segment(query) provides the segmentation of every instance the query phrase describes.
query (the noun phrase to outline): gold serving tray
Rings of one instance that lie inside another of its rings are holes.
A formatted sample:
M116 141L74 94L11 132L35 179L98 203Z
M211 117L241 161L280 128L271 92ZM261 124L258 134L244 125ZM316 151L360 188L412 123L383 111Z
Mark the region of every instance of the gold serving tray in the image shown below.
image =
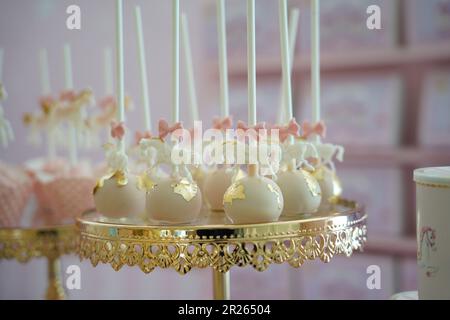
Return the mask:
M320 260L327 262L338 253L349 256L356 250L362 249L366 239L366 215L363 208L355 202L339 198L335 204L327 210L313 215L299 215L287 218L283 217L277 222L248 224L233 224L228 220L223 212L204 211L199 220L191 224L175 225L162 224L141 219L109 219L95 212L87 212L77 219L76 225L79 231L78 252L81 259L89 259L94 267L99 263L110 264L114 270L118 271L125 265L138 267L145 273L149 273L156 268L172 268L183 275L195 268L213 268L213 291L215 299L230 299L230 268L236 266L241 267L250 266L259 271L264 271L272 264L288 263L293 267L299 268L308 260Z
M61 283L60 262L59 258L63 255L76 252L77 236L77 232L74 225L61 225L59 226L54 226L30 228L0 228L0 260L5 259L14 259L22 263L27 263L30 259L37 258L46 258L48 261L48 286L46 294L46 299L65 299L65 294Z
M250 224L233 224L228 221L223 212L204 212L202 217L196 223L181 225L168 225L156 224L140 219L111 220L93 212L86 213L78 219L76 224L80 232L78 252L82 259L89 259L95 267L99 262L111 265L117 272L123 265L138 266L146 274L157 268L172 268L182 275L194 268L203 268L210 267L219 272L226 273L233 266L251 266L259 271L264 271L271 264L289 263L292 267L300 267L305 261L319 259L327 263L335 254L344 254L349 257L354 251L362 248L366 240L366 215L362 207L351 201L341 199L329 211L318 213L312 216L300 215L288 218L281 218L277 222Z

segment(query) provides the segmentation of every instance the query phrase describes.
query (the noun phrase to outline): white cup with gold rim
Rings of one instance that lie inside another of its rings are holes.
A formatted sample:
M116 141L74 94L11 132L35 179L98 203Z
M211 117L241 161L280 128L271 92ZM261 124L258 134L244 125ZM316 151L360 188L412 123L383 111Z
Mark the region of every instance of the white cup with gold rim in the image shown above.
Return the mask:
M416 184L417 237L418 249L417 253L419 289L419 299L450 299L450 167L429 167L414 170L414 180Z

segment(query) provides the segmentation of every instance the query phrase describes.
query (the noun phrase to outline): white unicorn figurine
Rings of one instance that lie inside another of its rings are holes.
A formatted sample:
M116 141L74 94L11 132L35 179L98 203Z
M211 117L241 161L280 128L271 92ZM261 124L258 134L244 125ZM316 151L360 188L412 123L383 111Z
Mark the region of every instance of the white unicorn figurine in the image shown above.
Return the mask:
M319 156L321 160L323 165L327 165L331 168L334 173L335 167L333 159L336 158L340 162L344 161L343 160L345 150L343 146L329 143L324 143L315 141L311 141L311 142ZM326 128L325 124L321 121L315 124L312 124L305 120L302 125L303 133L302 138L307 139L314 135L324 138L326 133ZM306 152L305 157L307 158L311 157L315 157L314 153Z

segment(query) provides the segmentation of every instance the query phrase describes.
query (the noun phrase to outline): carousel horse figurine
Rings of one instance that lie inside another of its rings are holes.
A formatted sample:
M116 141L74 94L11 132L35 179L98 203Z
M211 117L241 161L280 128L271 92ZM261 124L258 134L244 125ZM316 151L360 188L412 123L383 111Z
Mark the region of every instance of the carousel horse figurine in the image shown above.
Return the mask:
M99 101L99 105L100 113L90 117L84 120L85 126L90 133L92 137L95 137L102 128L106 128L116 116L117 112L117 105L114 96L108 96ZM125 105L126 111L130 110L132 105L131 99L127 96L125 99Z
M81 143L87 147L94 145L93 135L89 131L88 125L86 121L87 116L86 109L88 107L94 105L94 98L92 90L88 89L85 89L77 93L72 90L63 91L60 96L61 107L57 109L57 118L68 121L77 129L78 139Z
M41 144L41 137L39 133L40 130L46 130L49 134L51 133L58 140L54 141L59 144L64 143L63 139L64 135L60 130L60 129L57 125L58 120L56 117L56 111L59 107L58 102L50 96L42 96L39 101L40 105L41 112L40 114L26 113L23 116L23 121L24 125L30 128L30 133L28 137L28 140L32 145L37 146Z

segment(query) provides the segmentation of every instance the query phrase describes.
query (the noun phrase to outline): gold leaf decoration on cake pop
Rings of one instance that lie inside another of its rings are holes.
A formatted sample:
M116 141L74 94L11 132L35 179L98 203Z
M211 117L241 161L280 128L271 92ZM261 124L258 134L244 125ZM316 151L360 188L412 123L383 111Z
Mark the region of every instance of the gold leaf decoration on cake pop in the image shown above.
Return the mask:
M239 183L233 183L226 191L223 198L223 204L228 203L232 204L233 200L242 200L246 199L245 190L243 185Z
M282 208L282 202L280 197L280 193L272 186L274 185L268 184L267 185L267 186L270 192L273 192L271 193L275 194L277 201L279 210L280 209Z
M321 166L317 168L312 172L313 177L317 180L323 180L324 178L324 170L323 166Z
M98 190L104 186L105 181L115 177L117 185L117 186L121 187L127 185L128 183L128 179L124 171L117 171L116 172L110 173L101 177L97 182L93 190L93 194L95 194Z
M342 186L340 181L336 174L333 172L332 180L333 190L333 194L328 200L329 203L333 204L337 204L339 201L340 197L342 193Z
M122 171L117 171L113 174L113 178L117 179L116 180L117 186L122 187L120 186L124 186L128 184L128 179L126 173Z
M319 184L314 179L312 175L306 171L302 169L302 173L304 177L309 190L314 198L321 195L321 192Z
M137 187L139 190L146 191L152 190L156 185L156 183L151 179L147 173L140 174L142 175L137 176Z
M180 180L180 181L172 183L171 186L173 188L173 192L178 194L182 196L187 202L191 201L196 195L198 191L198 187L197 184L191 182L184 178Z
M244 171L240 169L239 169L235 177L235 181L237 181L245 177L246 175Z

